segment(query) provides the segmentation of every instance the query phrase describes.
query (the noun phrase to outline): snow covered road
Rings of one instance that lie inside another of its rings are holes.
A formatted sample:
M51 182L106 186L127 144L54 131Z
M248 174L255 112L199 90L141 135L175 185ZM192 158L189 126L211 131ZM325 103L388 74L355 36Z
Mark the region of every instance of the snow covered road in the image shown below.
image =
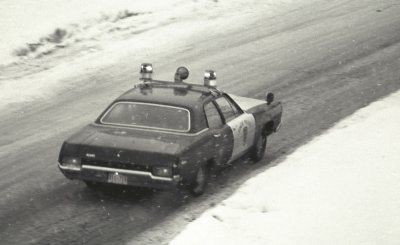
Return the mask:
M286 155L332 126L336 122L374 101L400 88L400 6L396 0L381 1L343 0L328 1L320 0L299 1L291 0L241 1L211 1L206 2L192 1L197 7L181 16L169 16L165 23L139 33L131 33L131 29L98 35L39 58L25 58L10 67L0 66L0 110L2 114L0 125L0 244L122 244L132 241L136 244L166 244L189 223L210 207L225 200L243 183L256 174L273 169L280 164L275 160ZM168 192L145 192L132 189L114 190L97 193L89 190L81 183L66 180L57 168L56 161L62 141L82 126L94 120L111 100L131 87L137 80L138 66L143 62L152 62L158 79L171 79L176 68L183 64L190 69L190 82L200 82L205 69L213 68L217 71L220 87L230 93L262 99L267 91L273 91L278 99L284 102L284 124L279 133L269 138L268 155L261 164L252 165L240 160L220 174L211 184L208 194L195 199ZM135 19L124 19L133 25Z

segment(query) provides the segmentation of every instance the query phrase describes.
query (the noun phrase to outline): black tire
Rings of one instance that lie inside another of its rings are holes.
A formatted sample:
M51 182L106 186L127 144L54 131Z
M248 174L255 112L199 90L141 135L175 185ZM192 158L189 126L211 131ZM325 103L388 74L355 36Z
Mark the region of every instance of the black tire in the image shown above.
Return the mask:
M208 181L209 177L209 169L203 164L198 168L191 185L189 189L192 195L195 196L199 196L203 194L207 186Z
M250 157L253 162L255 163L259 161L264 157L267 143L267 136L266 132L262 132L258 137L250 153Z

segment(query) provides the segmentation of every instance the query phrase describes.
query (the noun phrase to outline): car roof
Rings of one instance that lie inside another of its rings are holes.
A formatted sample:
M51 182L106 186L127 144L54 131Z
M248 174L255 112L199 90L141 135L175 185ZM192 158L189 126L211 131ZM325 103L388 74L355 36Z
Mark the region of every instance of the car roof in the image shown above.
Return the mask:
M95 122L100 124L100 119L109 109L114 104L120 102L135 102L159 104L180 107L187 109L191 112L191 124L190 133L196 133L206 128L207 126L204 115L203 105L214 98L224 94L216 88L195 84L190 84L182 82L177 83L175 82L169 82L149 79L137 84L131 89L126 92L113 101L100 115Z
M117 98L116 101L130 101L161 104L183 107L194 110L200 105L212 98L216 95L221 93L218 90L199 85L183 83L177 84L173 82L153 81L149 83L143 83L136 85L133 89L129 90Z

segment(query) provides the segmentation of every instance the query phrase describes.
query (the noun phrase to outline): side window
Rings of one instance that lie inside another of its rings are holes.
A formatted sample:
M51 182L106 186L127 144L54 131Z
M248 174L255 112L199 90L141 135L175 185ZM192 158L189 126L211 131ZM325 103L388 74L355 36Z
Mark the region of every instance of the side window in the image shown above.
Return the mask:
M241 108L240 110L237 105L230 100L228 99L229 102L236 116L238 116L242 114Z
M216 99L216 103L217 103L224 117L226 122L228 122L236 117L237 114L232 107L229 101L224 97L219 97L221 98Z
M213 103L211 102L204 106L204 109L206 116L207 121L209 128L218 128L222 126L223 125L221 117L217 109Z

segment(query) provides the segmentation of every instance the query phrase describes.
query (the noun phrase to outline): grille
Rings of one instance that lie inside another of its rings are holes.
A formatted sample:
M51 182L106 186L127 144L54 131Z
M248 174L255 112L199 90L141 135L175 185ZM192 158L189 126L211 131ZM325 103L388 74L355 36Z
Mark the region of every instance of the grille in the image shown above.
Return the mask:
M85 165L97 166L102 167L106 167L113 168L130 170L143 171L151 171L151 169L149 166L136 164L131 163L127 162L120 162L108 161L104 161L92 159L87 159L83 158L82 160L82 164Z

